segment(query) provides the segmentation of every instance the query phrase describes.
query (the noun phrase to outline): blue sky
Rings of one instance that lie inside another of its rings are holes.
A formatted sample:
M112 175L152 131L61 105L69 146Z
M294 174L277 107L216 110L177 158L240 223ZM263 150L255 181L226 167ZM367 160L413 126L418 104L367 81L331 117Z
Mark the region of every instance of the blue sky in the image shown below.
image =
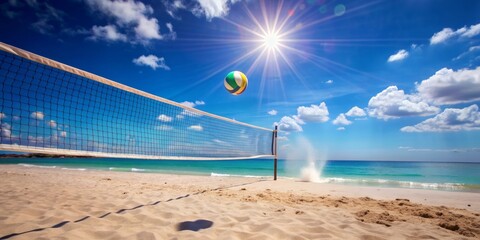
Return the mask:
M205 0L191 1L172 0L140 1L74 0L64 1L8 0L1 3L0 41L4 42L147 92L179 102L189 102L198 109L244 122L268 128L278 124L281 131L279 145L281 155L296 145L296 139L301 136L307 138L321 155L328 159L419 160L446 161L480 161L480 114L478 108L480 101L480 1L407 0L403 1L332 1L328 0L280 1ZM244 71L249 80L248 88L240 97L229 94L223 87L223 78L232 70Z

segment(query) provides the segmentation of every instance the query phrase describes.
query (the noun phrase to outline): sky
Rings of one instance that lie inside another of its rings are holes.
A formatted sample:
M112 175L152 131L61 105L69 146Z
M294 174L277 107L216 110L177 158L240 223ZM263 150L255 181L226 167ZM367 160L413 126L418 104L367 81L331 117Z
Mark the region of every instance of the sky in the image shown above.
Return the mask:
M188 105L207 112L266 128L279 127L279 155L284 156L290 149L298 147L298 139L307 139L322 158L333 160L392 160L423 161L480 161L480 16L480 2L476 0L413 0L391 1L306 0L302 1L204 0L185 1L181 0L63 0L9 0L0 2L0 41L155 95ZM224 89L224 78L230 71L241 71L248 77L248 86L244 93L236 97Z

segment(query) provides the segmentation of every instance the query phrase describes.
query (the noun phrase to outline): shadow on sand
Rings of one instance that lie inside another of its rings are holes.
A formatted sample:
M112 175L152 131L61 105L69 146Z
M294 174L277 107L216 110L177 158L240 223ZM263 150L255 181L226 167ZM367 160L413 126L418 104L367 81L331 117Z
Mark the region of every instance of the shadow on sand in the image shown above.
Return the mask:
M182 231L187 230L194 231L198 231L202 229L206 229L211 227L213 224L213 222L208 220L200 219L199 220L193 221L188 221L180 222L177 226L177 231Z

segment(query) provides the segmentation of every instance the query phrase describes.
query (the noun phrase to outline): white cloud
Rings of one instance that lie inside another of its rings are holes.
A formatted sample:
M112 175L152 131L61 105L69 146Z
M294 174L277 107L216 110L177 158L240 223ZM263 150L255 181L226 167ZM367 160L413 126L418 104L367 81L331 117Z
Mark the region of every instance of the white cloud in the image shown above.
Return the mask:
M111 1L107 0L86 0L89 5L93 8L113 17L120 23L124 24L129 23L134 23L138 22L141 18L146 18L146 14L153 14L153 8L140 2L132 0L128 0L124 1L116 0Z
M43 120L44 118L44 113L42 112L36 111L38 112L32 112L30 116L31 118L39 120Z
M216 17L222 17L227 15L229 11L229 6L231 1L227 0L197 0L198 4L197 7L192 10L192 13L197 16L200 16L205 15L206 19L210 20Z
M193 126L189 126L188 129L196 131L203 131L203 127L200 125L191 125Z
M38 137L28 136L28 142L34 144L43 144L44 140L44 138L40 136Z
M11 137L11 130L7 129L1 128L1 136L4 137L8 138Z
M201 114L196 112L185 109L176 117L179 119L183 119L185 115L186 116L195 117L200 117L201 115ZM205 102L200 100L195 100L197 101L193 102L186 101L179 103L187 107L193 108L200 105L205 105Z
M461 34L463 35L461 36L471 38L476 36L480 34L480 23L475 25L471 25L471 26L466 28L467 30Z
M348 125L352 124L352 122L348 120L345 116L345 114L341 113L343 114L338 115L336 119L334 121L333 119L333 124L338 125Z
M463 131L480 130L480 113L477 105L472 105L463 109L449 108L445 109L443 112L433 117L413 126L407 126L402 128L401 131L406 132L444 132Z
M101 39L109 41L127 41L127 36L123 34L118 32L117 28L113 25L99 26L96 26L96 25L92 27L92 35L89 39L97 40Z
M273 109L270 111L268 111L268 114L273 116L277 115L278 111L277 111Z
M166 25L170 32L173 32L173 25L170 23L166 23Z
M310 107L301 106L297 108L297 115L289 116L285 116L281 118L280 122L275 122L274 125L277 125L280 131L288 132L299 132L303 131L302 125L308 122L325 122L329 120L329 114L328 109L324 101L321 104L317 105L312 104ZM276 115L277 113L276 109L268 112L271 116L274 110Z
M118 0L108 1L110 0L86 0L87 4L89 4L91 8L111 17L116 21L116 25L134 32L135 34L135 40L142 42L146 42L153 39L164 39L160 32L160 27L156 18L150 18L149 15L153 14L153 8L139 1L131 0L122 1ZM124 40L123 36L116 39L119 40ZM110 40L114 40L111 37ZM133 30L130 28L133 27Z
M388 63L389 62L399 61L404 59L408 57L409 54L407 50L401 49L403 50L399 50L396 54L391 55L388 59Z
M337 130L339 131L343 131L347 129L344 127L338 127Z
M351 117L362 117L366 116L366 114L364 110L356 106L352 107L345 115Z
M473 25L469 27L465 26L454 31L453 29L449 28L445 28L439 32L436 33L431 37L430 42L431 45L438 44L444 42L445 42L450 39L455 38L457 37L461 39L464 38L471 38L476 36L480 34L480 22L479 24Z
M176 32L173 29L173 25L170 23L166 23L166 27L168 28L169 32L165 37L168 37L170 39L175 40L177 36Z
M0 113L0 119L3 119L7 117L7 115L1 112Z
M0 126L0 135L3 137L11 137L11 125L10 125L7 123L2 123Z
M324 83L328 84L332 84L333 82L333 80L328 80Z
M439 32L436 33L431 37L430 42L431 45L437 44L443 42L452 37L456 35L456 33L450 28L445 28Z
M180 103L181 104L188 107L193 108L200 105L205 105L205 102L200 100L197 100L194 102L185 101Z
M172 117L167 116L167 115L162 114L158 116L157 119L163 122L170 122L172 121Z
M463 69L456 71L450 69L444 68L436 72L434 75L417 85L417 89L420 95L425 99L436 104L453 104L469 102L480 100L480 66L475 69Z
M48 125L52 128L56 128L57 127L57 123L53 120L50 120L48 123Z
M133 63L140 66L143 65L148 66L155 70L155 69L160 68L167 70L171 70L170 69L165 63L165 59L162 57L160 57L160 58L154 55L149 55L147 56L143 55L135 59L133 59Z
M153 127L156 129L154 130L167 131L172 130L173 128L172 126L166 125L161 125Z
M166 9L166 12L173 18L177 20L181 18L176 14L180 10L186 10L190 12L197 17L204 17L209 21L215 18L222 17L226 16L229 12L231 4L238 2L238 0L197 0L193 1L173 0L163 0L163 3Z
M301 106L297 108L297 118L304 122L325 122L329 120L329 114L328 109L324 101L319 105L313 105L313 104L309 107Z
M164 38L160 35L160 28L158 24L158 20L154 18L146 19L148 18L143 18L139 19L138 24L134 29L137 37L137 38L142 39L147 39L145 40L152 39L160 39Z
M441 110L438 107L430 105L426 102L419 96L415 95L411 95L405 94L403 90L398 90L397 86L390 86L370 99L368 105L368 112L370 116L385 120L407 116L426 116L436 114Z
M469 48L469 52L476 51L476 50L480 50L480 46L473 46Z
M185 106L190 107L192 108L196 106L197 105L193 102L186 101L179 103L183 105Z
M461 54L453 59L451 59L455 61L470 55L473 55L473 52L475 52L479 50L480 50L480 46L473 46L469 48L468 51L465 52ZM476 57L479 54L475 54Z
M306 124L303 120L298 117L298 115L293 115L292 117L297 123L302 125Z
M177 11L180 10L187 9L187 7L183 0L162 0L163 3L165 7L166 12L173 18L178 20L182 19L177 15Z
M274 124L277 125L279 130L281 131L290 132L299 132L303 131L302 127L300 126L298 122L291 117L287 116L285 116L281 118L280 122Z

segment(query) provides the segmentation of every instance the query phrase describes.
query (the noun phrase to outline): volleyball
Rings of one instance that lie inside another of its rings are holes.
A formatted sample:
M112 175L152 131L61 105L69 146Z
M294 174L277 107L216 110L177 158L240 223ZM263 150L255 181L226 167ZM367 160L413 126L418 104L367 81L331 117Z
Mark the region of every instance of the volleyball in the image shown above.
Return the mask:
M245 74L239 71L232 71L225 77L224 82L225 87L228 91L234 95L238 95L244 92L248 84L248 80Z

